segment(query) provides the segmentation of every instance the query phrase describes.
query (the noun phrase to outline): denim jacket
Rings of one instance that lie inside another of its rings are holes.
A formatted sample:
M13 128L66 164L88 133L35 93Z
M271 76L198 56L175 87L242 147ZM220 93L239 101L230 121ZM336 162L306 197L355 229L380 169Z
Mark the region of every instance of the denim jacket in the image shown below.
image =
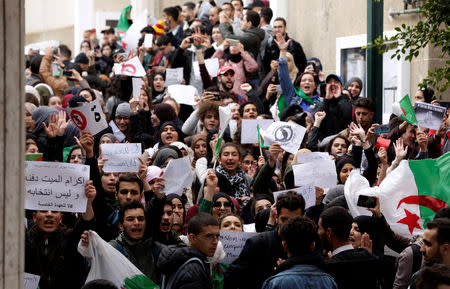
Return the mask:
M285 98L286 108L294 104L300 105L304 111L312 113L316 104L320 101L319 95L315 94L311 99L315 104L310 104L305 101L299 96L295 90L296 89L300 90L300 87L295 88L289 76L288 66L286 58L281 58L277 60L279 61L278 74L280 84L284 98Z
M269 278L264 282L262 289L295 288L312 288L316 289L325 288L331 289L338 288L332 277L323 271L318 267L314 265L302 264L298 264Z

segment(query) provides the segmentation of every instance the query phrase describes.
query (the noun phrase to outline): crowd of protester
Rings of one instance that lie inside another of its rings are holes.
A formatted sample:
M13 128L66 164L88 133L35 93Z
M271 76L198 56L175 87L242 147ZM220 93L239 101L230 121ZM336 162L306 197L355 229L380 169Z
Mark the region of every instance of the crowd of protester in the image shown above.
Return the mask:
M96 34L86 31L77 56L65 45L48 47L42 56L31 50L27 57L25 110L26 130L26 153L43 153L43 160L90 165L90 181L86 183L87 209L82 215L52 211L27 211L25 271L40 276L40 288L81 288L89 271L89 262L77 252L78 242L89 245L88 230L93 230L118 250L155 283L160 284L162 275L169 276L179 270L173 288L405 288L447 288L450 284L450 209L441 209L427 226L423 237L409 239L395 234L385 220L379 204L370 210L374 216L351 217L342 191L352 169L357 169L375 187L404 160L436 158L450 150L447 128L450 124L447 112L438 131L418 128L393 115L389 121L390 132L380 136L391 141L387 147L377 145L374 101L369 97L362 97L363 81L354 76L346 83L336 74L325 75L319 58L305 54L300 43L291 38L286 31L295 29L286 20L273 14L266 1L255 1L246 8L240 0L215 2L211 1L190 2L163 9L163 20L142 29L137 50L127 56L113 28L102 30L103 39L96 39ZM242 119L269 119L295 123L306 128L305 140L297 145L299 152L327 151L336 164L336 187L316 189L316 204L306 210L303 196L287 191L274 200L273 192L295 188L292 166L297 156L285 151L276 143L260 151L258 144L241 144ZM106 173L102 168L108 160L101 155L101 143L141 143L142 151L139 173ZM89 131L80 132L67 115L66 109L96 99L100 101L109 127L93 136ZM162 175L170 160L188 156L194 183L179 194L164 194L165 184ZM238 258L231 264L222 264L219 257L224 250L219 244L219 230L243 231L252 223L258 235L249 239ZM177 103L164 85L167 68L183 68L183 84L194 86L198 92L196 106ZM113 65L138 56L145 70L139 100L132 97L132 77L114 74ZM215 152L220 133L219 109L222 105L231 108L231 121L224 134L220 152ZM430 88L418 90L412 101L435 103L434 92ZM210 78L204 60L218 58L220 66L217 78ZM87 283L83 288L114 288L105 279ZM145 33L154 35L152 48L144 48ZM397 258L385 253L385 245L398 254ZM202 260L180 266L194 256ZM200 78L193 71L198 62ZM56 76L55 66L65 73Z

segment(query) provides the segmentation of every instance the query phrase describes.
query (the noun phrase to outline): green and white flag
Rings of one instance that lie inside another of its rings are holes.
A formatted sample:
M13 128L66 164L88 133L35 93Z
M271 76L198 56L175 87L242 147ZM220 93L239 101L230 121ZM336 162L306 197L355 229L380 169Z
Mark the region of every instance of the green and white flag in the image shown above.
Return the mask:
M350 175L345 184L345 196L351 213L354 217L360 215L372 215L365 208L356 206L359 195L378 196L380 200L380 205L381 211L393 230L395 232L404 236L421 235L426 227L426 224L433 219L437 211L443 207L447 207L450 202L450 152L449 152L437 159L415 160L403 160L398 167L389 174L378 187L370 187L368 181L355 170Z
M121 40L121 39L129 28L130 26L128 20L132 7L131 5L126 7L122 10L117 26L117 32L119 40Z
M394 103L392 106L393 114L394 114L400 117L405 121L411 124L416 125L417 121L413 106L412 105L410 100L409 95L405 95L398 103Z
M87 277L86 282L97 279L105 279L111 282L121 289L152 289L160 287L146 276L121 253L105 241L94 231L89 231L88 237L90 245L86 246L81 245L81 240L78 246L78 251L82 256L87 257L91 265L89 273Z

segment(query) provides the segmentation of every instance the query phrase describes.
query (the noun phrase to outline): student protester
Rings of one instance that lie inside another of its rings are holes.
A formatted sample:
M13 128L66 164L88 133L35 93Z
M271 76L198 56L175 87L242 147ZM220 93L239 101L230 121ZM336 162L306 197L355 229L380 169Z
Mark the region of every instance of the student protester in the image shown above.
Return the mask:
M288 47L291 40L286 41L279 32L274 40L280 51L278 70L278 75L284 98L286 107L288 107L293 104L297 104L301 106L303 110L309 112L313 110L316 104L320 102L320 98L316 92L317 85L314 78L314 75L308 72L304 72L297 77L295 76L294 84L292 84L291 80L288 76L288 60L286 56ZM293 62L291 65L295 65Z
M91 180L85 183L85 193L87 200L86 212L82 213L73 229L68 229L62 222L63 213L55 211L37 211L33 213L33 220L35 224L26 232L25 253L25 270L26 272L40 276L39 284L40 288L52 289L67 288L80 288L84 282L87 275L85 259L77 252L77 246L83 231L93 229L95 225L94 212L91 204L96 196L96 191Z
M323 248L327 250L332 250L331 257L325 260L326 270L335 280L339 288L360 288L362 283L367 288L378 288L378 278L379 266L376 257L363 248L354 249L349 238L351 228L353 220L352 216L346 210L341 207L332 207L325 210L320 216L318 234L322 242Z
M323 101L316 106L315 112L320 112L322 111L326 113L325 117L320 126L319 131L319 139L321 140L327 136L337 134L348 126L352 120L352 106L351 102L347 97L342 95L342 80L339 75L331 74L326 77L326 93Z
M174 286L171 288L197 288L212 289L213 287L209 264L206 263L206 257L212 257L216 250L219 239L219 225L217 220L209 214L205 213L199 213L189 220L187 227L189 241L190 245L187 247L169 247L163 250L160 255L158 260L157 267L162 274L167 278L162 279L163 285L169 282Z
M142 272L150 279L157 283L159 282L159 275L156 269L156 262L160 253L165 247L165 246L156 240L156 236L151 234L151 225L147 221L145 210L142 204L138 200L133 200L124 203L119 210L118 221L121 232L118 237L110 241L109 244L121 253ZM85 231L81 237L83 246L89 246L88 231ZM165 196L158 195L158 199ZM153 208L155 211L159 208Z
M277 269L274 276L266 280L263 285L262 289L283 288L338 288L332 277L324 272L322 268L323 261L318 250L316 250L317 231L316 224L307 217L299 216L290 219L285 222L281 228L280 234L282 239L282 244L287 253L287 258Z
M264 232L247 240L247 241L240 255L231 265L229 269L225 274L225 279L224 288L261 288L263 283L273 272L279 258L286 259L286 254L282 246L282 240L280 236L281 228L286 221L293 217L303 215L305 208L305 202L302 196L292 192L288 192L278 196L276 206L276 217L278 226L271 231Z

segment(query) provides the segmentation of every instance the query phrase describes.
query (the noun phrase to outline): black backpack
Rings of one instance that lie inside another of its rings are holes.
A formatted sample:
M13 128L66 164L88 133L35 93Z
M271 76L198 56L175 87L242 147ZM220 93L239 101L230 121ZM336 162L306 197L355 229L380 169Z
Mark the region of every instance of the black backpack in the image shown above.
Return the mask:
M205 266L202 261L198 258L197 257L193 257L189 259L179 267L177 271L168 278L167 277L164 273L162 276L161 281L161 285L160 289L172 289L174 285L174 284L178 277L180 273L182 268L188 264L192 262L196 262L200 263L204 270L206 270Z

